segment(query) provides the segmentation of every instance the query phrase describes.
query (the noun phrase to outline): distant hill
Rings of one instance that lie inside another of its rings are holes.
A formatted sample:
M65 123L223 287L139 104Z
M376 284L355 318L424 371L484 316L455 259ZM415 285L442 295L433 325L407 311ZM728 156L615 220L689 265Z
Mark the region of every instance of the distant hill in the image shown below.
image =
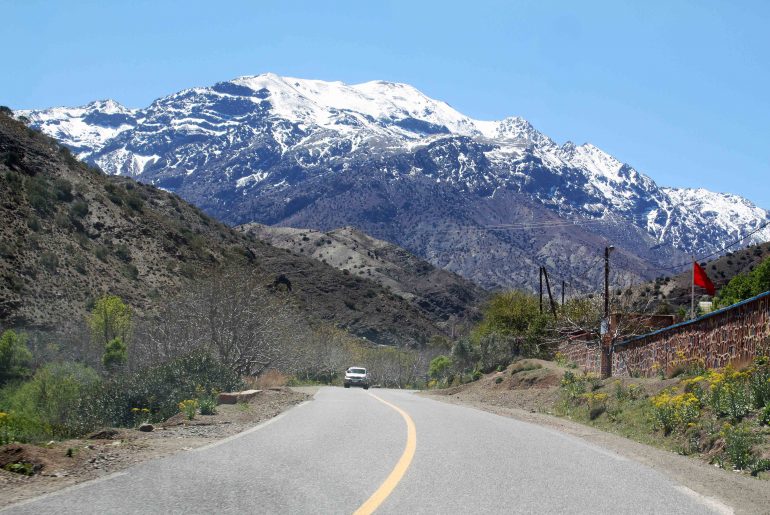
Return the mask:
M682 267L685 271L672 275L663 275L651 281L637 285L629 289L637 299L657 305L668 305L673 312L680 308L690 309L692 271L690 265ZM716 287L717 293L736 275L748 273L764 260L770 258L770 242L753 245L731 252L711 261L699 262ZM696 287L696 303L705 295L704 290Z
M365 277L347 274L310 257L284 250L232 229L206 215L172 193L122 177L109 176L74 159L67 149L10 117L7 112L0 112L0 326L50 328L82 319L96 297L108 292L122 296L139 314L146 313L197 279L205 278L226 267L246 267L271 281L283 274L292 284L292 295L307 315L335 325L381 344L417 344L447 331L445 314L413 304Z
M486 291L458 275L436 267L398 246L372 237L351 227L346 227L327 232L305 229L266 226L252 222L235 228L278 247L313 258L351 275L369 279L381 285L400 297L443 320L452 320L454 324L473 320L477 314L477 309L488 296Z

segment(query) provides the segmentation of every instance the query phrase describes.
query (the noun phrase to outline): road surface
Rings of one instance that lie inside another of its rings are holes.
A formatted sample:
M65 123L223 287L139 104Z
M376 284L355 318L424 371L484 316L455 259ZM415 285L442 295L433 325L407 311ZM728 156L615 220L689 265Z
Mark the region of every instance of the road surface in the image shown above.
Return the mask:
M494 414L423 398L407 391L322 388L314 398L251 430L209 446L141 464L122 472L7 508L12 513L355 513L517 513L725 513L725 507L705 499L649 468L565 434Z

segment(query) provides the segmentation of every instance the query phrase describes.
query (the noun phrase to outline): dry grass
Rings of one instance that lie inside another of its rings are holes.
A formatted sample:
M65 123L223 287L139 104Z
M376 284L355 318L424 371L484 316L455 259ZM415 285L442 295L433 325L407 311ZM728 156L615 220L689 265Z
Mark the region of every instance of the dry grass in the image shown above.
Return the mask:
M244 380L249 389L260 389L262 390L277 387L285 386L288 382L289 377L279 371L274 369L270 369L257 377L246 377Z

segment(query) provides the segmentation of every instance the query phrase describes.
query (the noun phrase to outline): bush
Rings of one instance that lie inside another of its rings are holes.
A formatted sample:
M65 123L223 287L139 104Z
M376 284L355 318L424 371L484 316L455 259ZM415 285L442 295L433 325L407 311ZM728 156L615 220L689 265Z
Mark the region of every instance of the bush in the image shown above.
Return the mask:
M235 373L208 354L198 351L188 355L158 366L140 371L134 374L127 374L116 376L104 384L100 400L105 410L103 417L106 424L116 426L128 426L132 425L131 407L144 406L150 410L150 418L154 421L164 420L178 413L179 399L194 399L201 387L205 391L233 391L242 387L241 381Z
M452 365L452 361L450 357L441 355L432 360L429 365L428 375L433 379L440 380L445 380Z
M722 372L710 371L706 376L709 386L708 403L718 417L728 417L735 421L739 421L748 414L751 408L751 397L748 389L747 380L750 373L735 371L729 364Z
M204 397L198 400L201 415L214 415L217 413L216 406L216 400L212 397Z
M748 468L756 461L756 456L753 454L752 447L758 440L757 436L752 433L750 429L742 425L734 426L726 423L720 435L725 439L725 452L734 468L741 470Z
M751 398L754 408L759 409L770 405L770 357L766 356L761 356L754 359L752 366L748 370L749 375L748 380L749 389L751 394Z
M32 441L49 438L64 438L79 435L95 426L98 417L89 400L90 394L97 389L100 382L99 376L93 369L78 363L64 362L62 363L51 363L39 369L31 380L6 393L5 407L11 415L16 429L15 439L22 441Z
M84 201L79 200L74 202L71 206L69 211L72 218L82 219L88 214L89 210L88 204Z
M70 202L73 198L72 191L72 184L67 180L62 178L58 178L54 180L54 192L55 196L58 200L66 202Z
M47 271L51 273L55 273L59 265L59 260L55 253L48 251L46 251L41 254L40 259L40 263Z
M674 395L671 389L667 389L651 399L655 427L662 430L667 435L675 428L686 429L689 424L698 418L700 414L700 402L696 396L691 393L685 393Z
M126 363L127 357L127 345L121 338L116 337L105 344L105 351L102 357L102 362L104 366L108 371L113 372L121 367Z
M0 386L12 381L24 379L30 376L30 365L32 361L32 355L26 345L26 335L16 333L12 330L5 330L0 337Z
M578 376L570 371L566 371L564 374L560 383L560 387L566 396L568 401L573 402L582 397L583 394L586 393L586 382L584 377Z
M194 420L198 407L198 401L194 399L182 400L178 405L180 412L184 413L188 420Z

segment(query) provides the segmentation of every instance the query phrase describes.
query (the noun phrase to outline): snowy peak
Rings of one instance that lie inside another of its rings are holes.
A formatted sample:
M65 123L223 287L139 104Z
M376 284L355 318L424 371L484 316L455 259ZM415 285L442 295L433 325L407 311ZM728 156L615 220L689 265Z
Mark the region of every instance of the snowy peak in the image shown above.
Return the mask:
M56 138L109 173L142 176L142 180L179 192L221 218L248 222L259 215L250 206L276 191L288 205L274 211L293 210L292 195L304 183L346 173L376 172L391 181L425 180L450 187L465 195L492 198L501 190L526 195L560 216L576 219L620 220L660 242L688 252L711 251L770 219L770 214L739 197L696 190L660 189L653 180L592 144L577 145L569 141L560 146L520 116L494 121L476 120L404 83L381 81L352 84L295 78L266 73L188 89L160 98L143 110L129 109L112 100L97 101L81 107L20 112L36 127ZM697 228L704 219L711 221L707 234ZM296 201L297 205L318 200L315 194ZM770 240L770 228L753 238Z
M119 134L136 126L138 110L127 108L112 99L94 101L83 106L71 108L65 107L56 107L44 110L25 110L17 111L17 115L28 118L31 124L75 150L80 156L84 157L103 147L105 143Z
M264 75L240 77L229 82L234 85L244 87L253 92L258 93L272 104L272 114L286 119L301 121L323 127L335 127L339 112L356 113L371 123L376 122L409 126L408 120L417 120L428 123L436 127L443 127L448 132L469 135L478 133L472 120L458 112L444 102L433 100L409 84L375 81L354 85L348 85L338 81L334 82L283 77L268 73Z
M509 117L499 121L473 121L479 130L485 137L498 140L511 141L544 148L554 147L555 143L551 139L535 129L528 121L520 117Z

